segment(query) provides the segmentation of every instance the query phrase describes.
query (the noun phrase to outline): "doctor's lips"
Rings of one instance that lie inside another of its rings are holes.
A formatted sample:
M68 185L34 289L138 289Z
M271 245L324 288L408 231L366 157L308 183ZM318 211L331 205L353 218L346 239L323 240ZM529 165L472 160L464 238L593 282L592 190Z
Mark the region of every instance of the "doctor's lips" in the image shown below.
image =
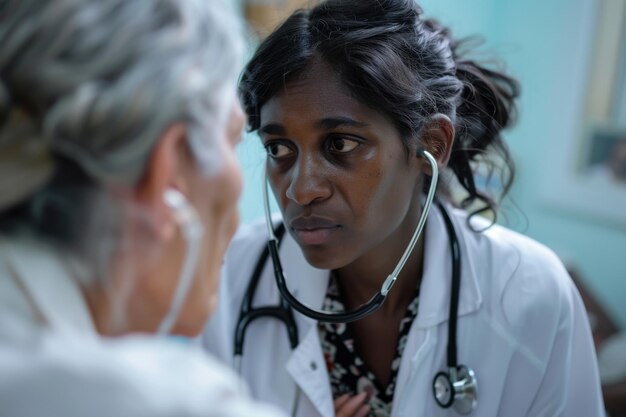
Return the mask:
M328 243L333 233L338 230L341 226L332 220L320 217L299 217L290 221L289 225L295 235L296 240L305 245L320 245Z

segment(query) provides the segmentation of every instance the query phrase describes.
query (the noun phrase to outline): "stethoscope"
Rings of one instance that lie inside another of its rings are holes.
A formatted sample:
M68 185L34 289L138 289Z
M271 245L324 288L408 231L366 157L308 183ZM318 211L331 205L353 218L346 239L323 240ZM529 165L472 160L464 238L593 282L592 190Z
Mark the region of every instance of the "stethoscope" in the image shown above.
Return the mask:
M234 360L237 371L241 373L241 361L246 330L252 321L262 317L270 317L280 320L285 324L292 350L298 345L298 332L292 309L319 322L346 323L358 320L367 316L375 311L381 306L416 244L425 225L428 214L433 203L438 177L438 169L436 161L429 152L422 150L418 153L431 164L432 173L431 182L425 201L421 216L414 233L406 249L392 273L386 278L378 292L366 303L352 311L340 313L328 313L311 309L295 298L288 289L278 252L285 230L282 224L275 231L271 220L267 174L263 190L265 214L269 238L268 244L258 260L241 305L238 321L235 329L234 348ZM457 362L456 337L457 319L460 290L460 270L461 256L459 243L453 224L447 211L441 203L436 203L443 217L449 240L452 257L452 282L450 302L450 313L448 325L447 370L439 372L434 377L432 387L435 400L440 407L447 408L453 406L456 411L462 414L468 414L477 407L477 383L475 374L472 369ZM281 297L279 304L253 308L252 302L263 268L267 260L271 256L275 278ZM297 389L292 414L295 415L299 394Z

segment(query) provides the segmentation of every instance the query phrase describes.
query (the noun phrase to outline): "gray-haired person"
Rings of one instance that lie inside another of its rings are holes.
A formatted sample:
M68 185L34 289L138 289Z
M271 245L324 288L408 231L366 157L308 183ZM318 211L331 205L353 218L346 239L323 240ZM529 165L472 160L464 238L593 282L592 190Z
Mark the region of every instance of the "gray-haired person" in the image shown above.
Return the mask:
M242 48L237 21L224 5L208 0L0 0L0 416L203 416L277 415L273 409L253 403L241 392L238 378L190 345L155 336L169 334L196 335L213 309L222 256L239 220L236 205L242 185L234 151L245 119L235 96L235 82Z

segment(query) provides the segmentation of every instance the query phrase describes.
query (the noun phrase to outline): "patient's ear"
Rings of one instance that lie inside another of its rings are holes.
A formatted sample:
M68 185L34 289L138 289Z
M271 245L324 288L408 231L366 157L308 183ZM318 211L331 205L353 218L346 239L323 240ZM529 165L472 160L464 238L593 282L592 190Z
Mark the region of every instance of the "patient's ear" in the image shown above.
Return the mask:
M450 158L454 141L455 133L455 128L449 117L443 114L436 114L427 121L421 132L420 142L423 149L429 152L435 159L440 170L446 167ZM428 175L432 174L430 165L426 164L424 170Z
M188 188L183 175L181 175L181 166L187 156L186 127L182 124L177 123L170 126L163 132L157 141L148 161L143 175L136 187L133 197L135 204L147 211L150 225L156 235L165 240L174 233L176 225L169 208L164 201L165 191L169 188L174 188L184 192Z

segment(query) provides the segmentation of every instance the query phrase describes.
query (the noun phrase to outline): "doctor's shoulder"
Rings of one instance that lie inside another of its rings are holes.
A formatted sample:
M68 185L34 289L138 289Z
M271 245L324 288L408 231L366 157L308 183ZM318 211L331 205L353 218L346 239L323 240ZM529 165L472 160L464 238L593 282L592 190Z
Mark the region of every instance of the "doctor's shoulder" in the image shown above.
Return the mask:
M497 368L507 373L504 381L498 379L498 372L493 373L492 385L503 387L502 400L517 402L526 416L594 417L603 415L599 379L589 322L579 293L562 263L552 250L532 239L498 225L493 226L481 232L472 231L464 217L457 217L457 222L463 229L462 251L466 252L464 271L473 271L481 297L480 308L459 326L471 334L489 334L491 348L508 358L497 363ZM491 356L482 360L484 367L490 367ZM481 362L482 350L477 352L476 361ZM520 383L524 386L525 394L520 396Z
M550 248L528 237L499 225L494 225L483 231L470 233L466 244L475 249L470 262L476 264L481 263L480 268L484 271L479 276L484 297L483 301L491 310L500 312L503 326L510 331L510 335L521 342L525 339L537 339L545 336L547 348L560 326L572 324L574 310L582 307L579 295L569 275L560 259Z
M284 417L283 413L272 407L256 403L249 398L239 378L231 371L193 345L170 340L156 340L150 337L133 336L102 341L73 339L60 342L50 339L37 348L36 356L29 351L0 351L0 362L4 373L0 386L0 416L54 415L73 416L175 416L242 417L252 415L259 417Z

